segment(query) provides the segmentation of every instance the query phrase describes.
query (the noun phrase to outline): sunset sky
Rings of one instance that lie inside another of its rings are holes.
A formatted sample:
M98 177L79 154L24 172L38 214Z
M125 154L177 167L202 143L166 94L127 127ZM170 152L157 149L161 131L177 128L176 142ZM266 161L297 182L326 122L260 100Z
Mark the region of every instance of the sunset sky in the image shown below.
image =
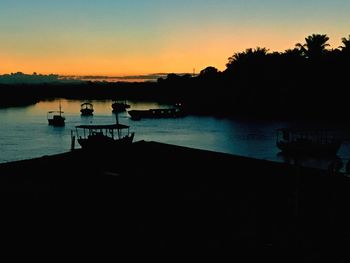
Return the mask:
M192 72L194 67L197 73L207 66L213 66L224 71L227 60L233 53L251 47L265 47L273 51L283 51L294 46L298 42L304 42L304 38L313 33L327 34L330 38L331 47L336 48L341 45L341 38L350 35L350 0L179 0L175 1L159 0L0 0L0 74L21 71L27 73L37 72L44 74L54 73L64 75L125 75L148 74L162 72Z

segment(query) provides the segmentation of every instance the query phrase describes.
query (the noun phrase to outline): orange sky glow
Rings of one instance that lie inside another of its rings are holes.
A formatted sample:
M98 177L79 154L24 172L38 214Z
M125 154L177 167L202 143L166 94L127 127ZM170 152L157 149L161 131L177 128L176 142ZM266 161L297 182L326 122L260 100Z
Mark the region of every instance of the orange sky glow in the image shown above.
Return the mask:
M350 19L346 12L350 7L350 3L343 0L336 0L331 3L323 0L300 4L296 1L282 1L269 0L265 2L254 0L249 1L237 0L219 2L207 0L200 1L194 0L186 1L186 5L171 2L154 0L146 1L138 1L137 5L128 1L120 1L102 0L97 2L77 0L45 1L41 0L31 1L12 1L4 0L0 13L0 74L15 72L68 75L89 75L120 76L159 73L192 73L194 68L196 73L208 66L213 66L223 71L230 56L247 48L265 47L271 51L283 51L293 47L297 43L304 43L305 37L314 33L327 34L330 38L331 49L341 45L341 38L349 36Z

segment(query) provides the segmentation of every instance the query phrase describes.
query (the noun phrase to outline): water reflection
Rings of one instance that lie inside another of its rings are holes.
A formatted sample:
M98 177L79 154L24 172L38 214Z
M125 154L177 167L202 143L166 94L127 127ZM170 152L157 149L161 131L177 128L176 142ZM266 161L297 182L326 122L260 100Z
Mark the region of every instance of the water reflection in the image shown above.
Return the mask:
M130 126L130 131L135 133L135 141L142 140L155 141L202 149L246 156L262 159L284 162L290 161L281 156L276 146L276 129L290 125L293 123L268 121L231 119L202 116L189 116L173 119L143 119L133 122L127 112L122 112L117 114L120 122ZM57 108L58 100L43 101L31 106L14 108L0 109L0 145L1 149L0 156L0 162L24 159L68 151L70 147L70 132L75 126L83 124L110 124L116 122L116 115L112 111L112 100L89 101L94 105L94 116L80 116L80 106L83 101L77 100L62 100L61 105L66 117L66 127L52 127L47 124L46 113ZM159 108L168 106L152 102L139 102L127 101L131 109L142 109ZM350 144L346 141L339 150L338 155L345 160L350 156ZM326 160L305 160L305 164L313 166L326 166Z

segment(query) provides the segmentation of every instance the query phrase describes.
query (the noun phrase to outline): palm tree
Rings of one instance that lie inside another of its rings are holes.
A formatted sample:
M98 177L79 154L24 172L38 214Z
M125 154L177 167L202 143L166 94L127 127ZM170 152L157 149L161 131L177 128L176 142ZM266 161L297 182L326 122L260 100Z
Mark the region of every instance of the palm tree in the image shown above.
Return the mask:
M342 50L342 52L349 54L350 52L350 36L349 34L348 38L343 37L341 40L342 40L343 46L338 47Z
M302 57L303 54L301 50L302 49L296 48L292 49L288 49L283 52L285 53L282 53L282 56L291 57L298 57L296 58ZM298 43L297 45L299 45Z
M328 51L327 48L330 45L326 42L328 42L329 38L327 35L317 34L312 34L312 35L305 38L305 44L299 44L301 43L296 44L296 47L300 49L303 55L307 58L311 59L315 59L319 58Z
M254 49L250 48L249 48L242 52L235 53L235 54L227 59L230 61L226 64L227 68L228 69L229 69L236 65L241 65L249 63L254 63L264 58L265 58L268 53L269 50L265 48L258 47Z

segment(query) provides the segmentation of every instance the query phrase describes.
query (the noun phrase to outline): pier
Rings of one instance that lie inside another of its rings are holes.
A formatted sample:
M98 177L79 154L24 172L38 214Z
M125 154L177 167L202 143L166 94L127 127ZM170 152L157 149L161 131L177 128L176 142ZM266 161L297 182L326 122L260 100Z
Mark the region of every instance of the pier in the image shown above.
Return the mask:
M283 258L283 262L325 262L339 262L345 257L350 236L350 217L348 212L350 201L350 179L342 173L335 174L328 171L226 154L152 142L139 141L133 144L128 151L121 154L100 152L94 154L79 150L36 159L0 164L0 190L3 202L8 199L7 207L33 210L41 213L56 214L59 222L62 218L65 231L72 226L71 222L78 223L75 230L81 233L80 239L87 234L82 230L89 225L89 235L99 237L105 230L119 246L150 249L159 248L222 248L239 251L243 248L263 250L259 258L278 259L278 249L289 251L288 258Z

